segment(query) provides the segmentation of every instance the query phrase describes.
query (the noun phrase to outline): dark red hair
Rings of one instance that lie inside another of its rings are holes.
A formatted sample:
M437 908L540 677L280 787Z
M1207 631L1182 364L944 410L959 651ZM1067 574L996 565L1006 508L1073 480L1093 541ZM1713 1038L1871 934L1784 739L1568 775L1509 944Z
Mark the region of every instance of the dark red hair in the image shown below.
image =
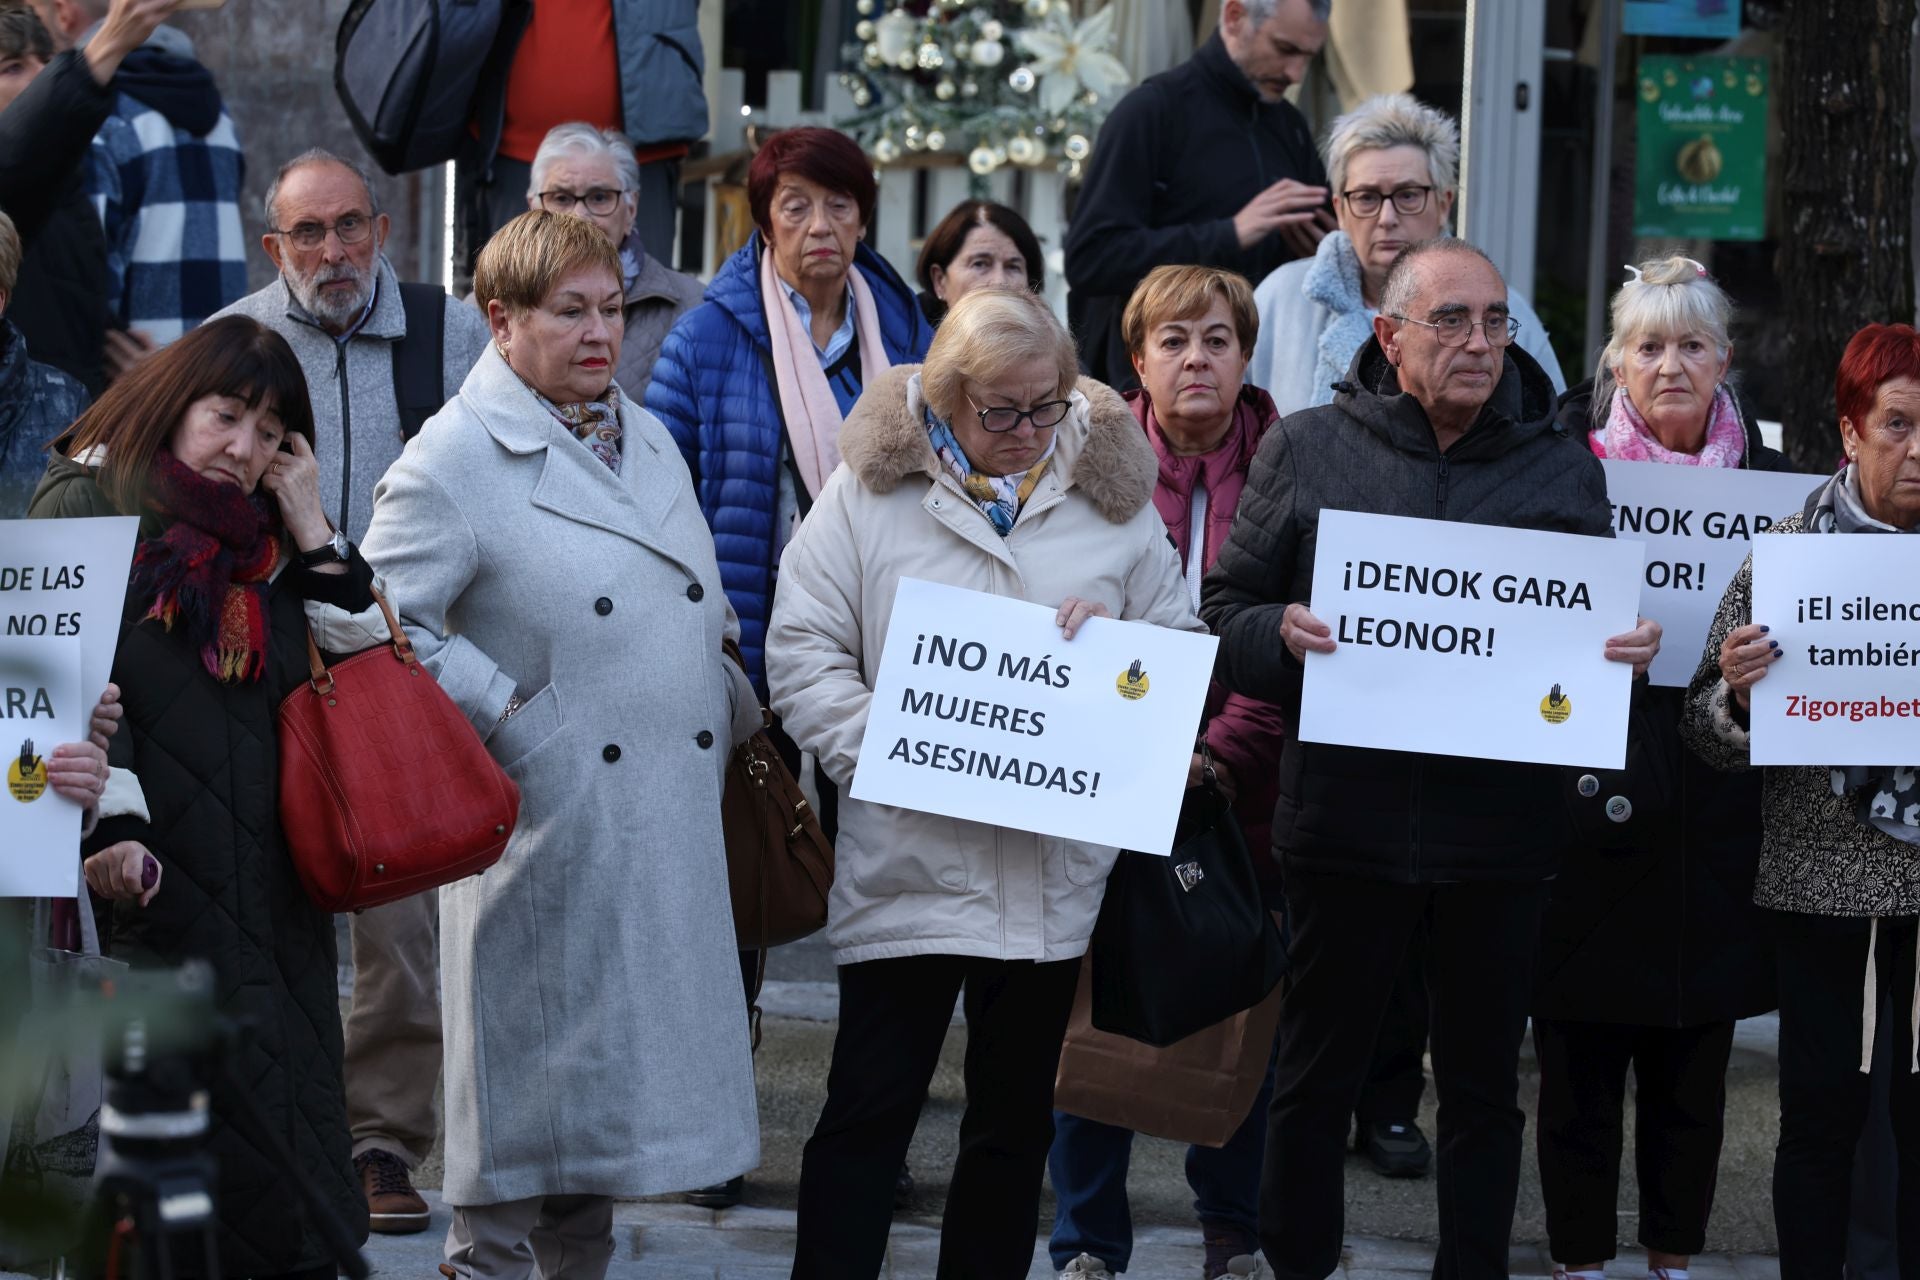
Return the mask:
M1842 356L1836 377L1836 404L1839 417L1849 419L1858 427L1863 427L1875 403L1879 387L1900 377L1920 381L1920 333L1907 324L1875 324L1861 328L1850 340Z
M746 184L752 220L764 235L769 231L771 202L782 175L800 176L828 190L849 196L857 203L862 226L870 225L879 194L871 162L857 143L836 129L805 125L776 132L763 143L752 159Z

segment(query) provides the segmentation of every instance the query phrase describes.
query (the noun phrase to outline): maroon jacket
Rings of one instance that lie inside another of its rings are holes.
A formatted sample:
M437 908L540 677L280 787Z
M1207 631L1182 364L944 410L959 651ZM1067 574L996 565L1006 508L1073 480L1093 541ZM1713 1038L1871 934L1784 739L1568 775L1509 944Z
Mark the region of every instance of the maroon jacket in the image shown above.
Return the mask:
M1159 477L1153 500L1184 566L1194 532L1189 527L1194 480L1201 477L1208 495L1202 545L1205 566L1210 567L1227 537L1255 451L1267 430L1279 419L1276 406L1265 390L1245 385L1236 406L1234 423L1221 443L1207 454L1184 456L1172 452L1156 420L1145 388L1130 389L1125 396L1159 457ZM1230 692L1216 680L1211 684L1206 705L1208 746L1213 756L1227 768L1237 788L1234 810L1263 883L1277 882L1278 866L1270 854L1270 829L1277 797L1278 762L1286 726L1279 706Z

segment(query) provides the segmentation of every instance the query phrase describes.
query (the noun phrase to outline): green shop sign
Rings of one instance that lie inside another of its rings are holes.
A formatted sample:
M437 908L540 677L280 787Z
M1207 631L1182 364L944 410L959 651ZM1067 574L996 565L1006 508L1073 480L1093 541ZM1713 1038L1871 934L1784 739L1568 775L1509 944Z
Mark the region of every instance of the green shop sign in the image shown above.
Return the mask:
M1765 233L1765 170L1768 70L1765 59L1701 57L1649 56L1640 59L1637 81L1638 119L1634 229L1635 236L1742 240L1761 240Z

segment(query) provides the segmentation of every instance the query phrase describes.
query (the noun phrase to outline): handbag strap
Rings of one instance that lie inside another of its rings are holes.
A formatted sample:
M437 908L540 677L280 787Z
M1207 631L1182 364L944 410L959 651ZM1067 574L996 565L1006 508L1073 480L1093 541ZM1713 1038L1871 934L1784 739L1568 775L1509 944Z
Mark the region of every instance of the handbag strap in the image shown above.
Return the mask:
M376 587L369 587L370 593L383 614L389 628L391 646L397 659L410 664L416 660L411 643L387 599ZM325 696L333 691L334 682L313 637L311 626L305 628L310 674L310 686L317 695Z

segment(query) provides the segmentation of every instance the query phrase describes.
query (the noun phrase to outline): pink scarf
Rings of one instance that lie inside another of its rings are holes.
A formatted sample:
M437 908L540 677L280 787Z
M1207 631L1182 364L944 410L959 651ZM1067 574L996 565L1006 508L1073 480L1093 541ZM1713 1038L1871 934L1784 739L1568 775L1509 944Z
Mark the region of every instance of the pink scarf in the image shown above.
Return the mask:
M842 459L836 441L843 422L840 409L820 363L818 350L790 301L774 267L772 252L763 249L761 256L761 292L768 323L775 382L795 463L810 497L816 497ZM875 300L859 269L848 269L863 382L869 383L890 366L879 333Z
M1658 441L1622 386L1616 386L1607 423L1592 431L1589 444L1596 457L1718 468L1739 468L1746 448L1746 430L1731 395L1724 386L1716 389L1709 411L1705 444L1697 454L1669 450Z

